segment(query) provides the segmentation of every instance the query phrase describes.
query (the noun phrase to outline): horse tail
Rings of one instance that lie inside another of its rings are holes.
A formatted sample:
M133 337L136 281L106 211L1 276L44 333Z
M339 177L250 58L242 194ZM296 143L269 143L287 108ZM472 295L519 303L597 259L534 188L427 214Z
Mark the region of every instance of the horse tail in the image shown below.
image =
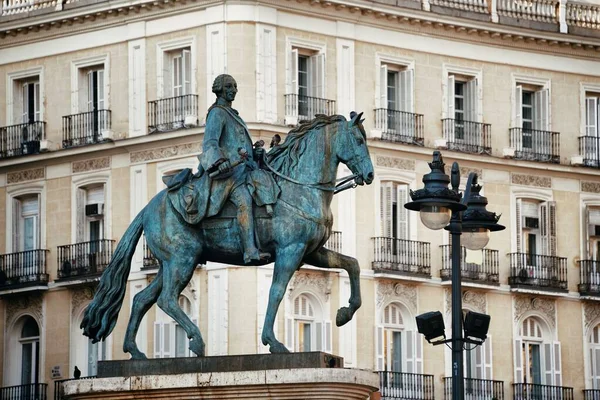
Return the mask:
M84 335L90 337L94 343L104 339L111 333L116 323L126 290L126 285L131 266L131 261L143 229L143 217L145 209L143 209L128 227L116 248L111 260L101 277L99 285L92 301L86 309L84 317L80 326L84 331Z

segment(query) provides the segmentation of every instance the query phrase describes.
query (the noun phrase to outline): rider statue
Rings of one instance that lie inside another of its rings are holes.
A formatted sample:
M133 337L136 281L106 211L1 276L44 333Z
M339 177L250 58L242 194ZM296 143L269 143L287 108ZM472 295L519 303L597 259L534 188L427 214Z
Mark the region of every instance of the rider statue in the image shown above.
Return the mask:
M237 207L237 215L245 264L270 260L271 254L260 251L256 244L253 211L253 200L262 206L260 199L270 207L270 203L274 203L279 193L278 189L269 172L258 169L258 164L254 161L262 156L262 147L253 148L251 137L245 123L236 110L231 107L237 93L237 84L233 77L223 73L214 80L212 91L218 97L208 111L203 146L203 152L200 158L201 167L213 177L210 187L208 210L220 210L228 199ZM265 197L272 200L264 200Z

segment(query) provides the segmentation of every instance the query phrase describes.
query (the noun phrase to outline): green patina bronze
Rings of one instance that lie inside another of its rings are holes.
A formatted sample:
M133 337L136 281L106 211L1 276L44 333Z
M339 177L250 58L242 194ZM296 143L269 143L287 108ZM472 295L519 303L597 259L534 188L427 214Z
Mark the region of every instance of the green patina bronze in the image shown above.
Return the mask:
M373 182L373 171L360 114L353 113L349 121L341 115L319 115L293 129L282 144L276 145L265 155L260 142L253 146L246 124L231 106L237 92L235 80L230 75L220 75L212 86L218 100L209 108L199 171L195 175L186 169L167 183L168 188L158 193L135 218L126 231L101 279L94 298L86 310L81 327L94 342L105 339L113 330L123 301L132 258L141 234L145 233L148 247L158 260L160 267L154 280L134 298L123 347L135 359L147 358L136 346L135 339L141 320L154 302L183 328L190 339L190 349L199 356L204 356L205 345L198 328L179 307L178 300L180 294L190 280L197 265L209 261L239 265L263 265L274 261L274 271L261 341L274 353L288 352L285 346L275 338L273 327L278 308L291 278L304 262L322 268L341 268L348 272L351 284L349 306L338 309L336 323L339 327L349 322L361 304L358 260L322 247L331 233L333 221L330 205L335 192L340 189L336 176L339 163L345 163L354 174L341 183L351 180L360 185Z

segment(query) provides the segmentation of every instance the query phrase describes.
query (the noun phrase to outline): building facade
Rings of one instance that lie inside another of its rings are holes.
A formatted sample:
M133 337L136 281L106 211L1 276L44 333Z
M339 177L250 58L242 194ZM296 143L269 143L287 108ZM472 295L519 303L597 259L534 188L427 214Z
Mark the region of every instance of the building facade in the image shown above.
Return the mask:
M600 399L600 4L564 0L281 0L24 1L4 0L0 20L0 360L3 396L52 396L77 365L83 376L95 376L98 360L127 358L121 348L133 296L154 280L159 265L141 240L134 256L125 299L116 328L106 342L92 344L79 330L84 311L123 231L147 202L165 187L162 178L186 168L197 170L207 108L215 101L210 87L216 75L227 72L236 78L239 91L234 106L247 123L254 140L269 140L319 113L348 115L352 111L364 112L366 133L376 176L373 184L334 196L334 233L326 246L359 259L363 304L351 324L335 328L335 311L348 303L350 289L347 274L305 266L290 283L276 321L277 337L293 351L321 350L344 356L346 366L379 370L385 398L440 399L448 394L451 354L445 347L428 345L416 331L415 315L440 309L450 334L450 240L447 232L427 230L404 206L410 191L421 187L433 149L442 149L447 164L458 160L465 185L468 172L477 172L491 211L501 214L505 231L493 234L484 251L463 250L463 309L492 315L488 341L465 355L466 393L473 398ZM244 267L210 263L199 266L179 299L181 308L201 328L209 355L267 353L260 340L273 267ZM185 333L167 314L153 306L144 319L137 340L149 358L190 356Z

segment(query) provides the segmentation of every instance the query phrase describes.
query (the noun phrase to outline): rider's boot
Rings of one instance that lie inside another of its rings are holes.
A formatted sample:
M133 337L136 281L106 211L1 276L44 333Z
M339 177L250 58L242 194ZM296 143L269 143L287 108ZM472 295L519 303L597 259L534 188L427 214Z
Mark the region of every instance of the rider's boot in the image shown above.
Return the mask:
M244 263L248 264L254 261L265 261L271 258L271 254L269 253L259 251L255 243L254 236L254 221L252 213L252 196L240 186L232 194L231 199L237 207L237 218L240 229L240 235L244 252Z

